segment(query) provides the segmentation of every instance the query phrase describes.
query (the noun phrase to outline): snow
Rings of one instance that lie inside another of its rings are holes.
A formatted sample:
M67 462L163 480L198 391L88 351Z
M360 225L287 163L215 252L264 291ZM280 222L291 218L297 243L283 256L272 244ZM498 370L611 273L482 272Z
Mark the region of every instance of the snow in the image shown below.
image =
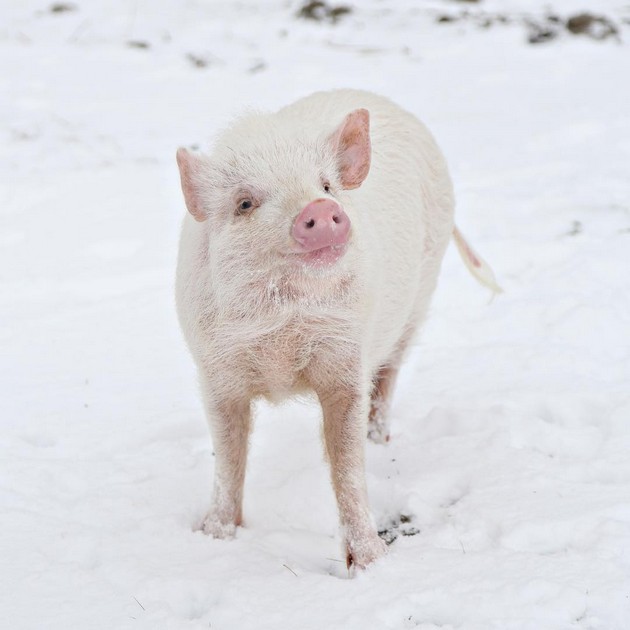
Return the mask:
M490 0L477 4L367 0L333 25L296 19L297 4L276 0L232 2L77 0L74 11L51 13L46 2L5 3L0 31L0 328L2 395L0 401L0 607L3 628L22 629L174 628L257 629L626 630L630 625L630 208L628 200L630 167L629 10L626 2ZM178 228L184 210L173 156L176 146L207 142L232 116L248 107L273 109L317 89L346 86L382 92L420 116L433 131L448 157L456 187L459 227L494 268L505 294L493 300L471 280L452 246L449 250L429 319L401 375L393 408L393 439L387 447L369 444L367 469L371 504L378 527L399 534L386 558L349 580L342 555L335 503L322 454L317 407L306 402L259 408L246 481L245 524L233 542L216 541L194 531L209 503L213 458L192 364L177 328L172 295ZM620 35L600 42L564 31L550 43L531 45L520 21L480 29L473 18L437 25L440 13L497 13L541 19L551 10L564 17L586 9L613 19Z

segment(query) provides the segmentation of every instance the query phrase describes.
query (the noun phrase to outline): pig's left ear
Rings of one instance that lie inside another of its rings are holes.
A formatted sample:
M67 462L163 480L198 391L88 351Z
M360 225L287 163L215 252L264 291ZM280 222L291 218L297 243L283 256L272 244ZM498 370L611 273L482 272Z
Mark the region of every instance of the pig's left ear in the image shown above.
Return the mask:
M358 109L348 114L340 126L331 137L331 142L337 153L338 165L342 185L344 189L354 189L360 186L367 176L370 168L371 154L371 145L369 131L369 112L365 109Z
M184 196L187 209L196 220L201 222L207 219L207 210L204 206L203 201L204 196L203 192L206 179L208 166L207 159L202 156L194 154L184 148L178 148L176 155L177 162L179 169L182 189Z

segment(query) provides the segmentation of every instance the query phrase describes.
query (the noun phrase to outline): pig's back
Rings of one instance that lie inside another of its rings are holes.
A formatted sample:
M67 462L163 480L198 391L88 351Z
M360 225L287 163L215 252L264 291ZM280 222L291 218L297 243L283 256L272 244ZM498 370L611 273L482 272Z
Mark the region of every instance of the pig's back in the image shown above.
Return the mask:
M282 110L284 114L297 116L315 133L331 134L350 111L363 107L370 112L370 132L372 144L372 159L369 175L360 188L342 193L356 209L355 227L360 245L365 300L363 316L366 324L366 349L375 368L387 362L393 349L402 338L412 333L424 317L436 283L442 258L452 232L454 205L452 187L445 161L431 134L417 118L383 97L357 90L341 90L314 94Z

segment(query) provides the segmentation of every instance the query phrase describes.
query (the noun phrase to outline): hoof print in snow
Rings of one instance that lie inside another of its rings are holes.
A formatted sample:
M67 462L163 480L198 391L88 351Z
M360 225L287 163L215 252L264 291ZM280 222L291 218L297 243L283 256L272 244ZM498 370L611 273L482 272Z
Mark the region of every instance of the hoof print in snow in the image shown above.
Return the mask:
M391 545L398 537L399 535L406 536L414 536L420 533L420 530L412 524L412 516L405 514L401 514L391 521L388 526L382 529L379 529L378 533L382 540L384 540L387 545Z
M331 6L320 0L313 0L304 4L297 13L297 17L320 22L325 21L336 23L344 16L352 12L351 7L343 5Z

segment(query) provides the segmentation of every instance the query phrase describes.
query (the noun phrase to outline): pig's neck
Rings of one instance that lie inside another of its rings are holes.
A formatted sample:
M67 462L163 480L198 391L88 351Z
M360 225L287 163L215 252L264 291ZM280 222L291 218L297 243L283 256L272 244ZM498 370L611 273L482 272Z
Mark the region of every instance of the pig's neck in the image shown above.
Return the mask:
M217 287L216 295L217 319L223 333L230 328L234 333L235 337L240 334L243 340L252 340L283 329L293 329L314 321L320 324L328 319L336 325L356 319L357 304L361 295L356 278L350 274L323 276L314 275L310 277L305 274L296 278L295 273L290 276L279 273L251 279L245 286L240 285L237 290L231 291L229 286Z

